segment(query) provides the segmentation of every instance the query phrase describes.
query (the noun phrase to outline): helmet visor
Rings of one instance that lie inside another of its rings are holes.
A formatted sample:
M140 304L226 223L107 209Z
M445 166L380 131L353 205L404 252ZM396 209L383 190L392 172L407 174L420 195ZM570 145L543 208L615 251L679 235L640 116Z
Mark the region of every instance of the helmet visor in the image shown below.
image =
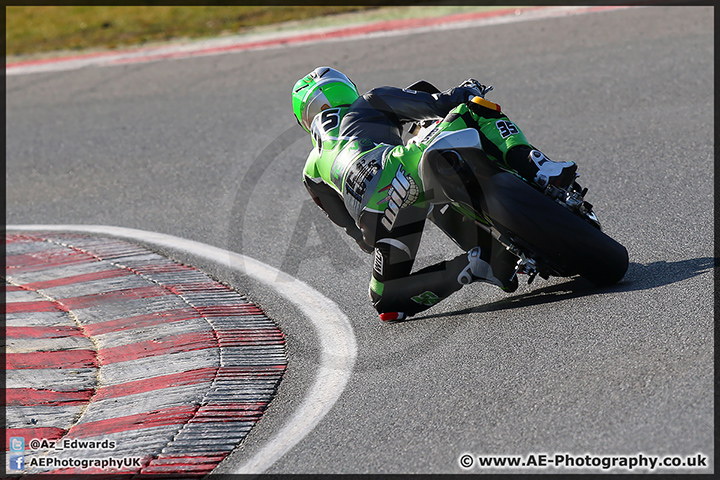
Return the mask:
M301 121L303 126L309 131L314 117L324 109L330 108L330 103L322 90L318 88L310 96L306 101L306 105L302 113L302 117Z

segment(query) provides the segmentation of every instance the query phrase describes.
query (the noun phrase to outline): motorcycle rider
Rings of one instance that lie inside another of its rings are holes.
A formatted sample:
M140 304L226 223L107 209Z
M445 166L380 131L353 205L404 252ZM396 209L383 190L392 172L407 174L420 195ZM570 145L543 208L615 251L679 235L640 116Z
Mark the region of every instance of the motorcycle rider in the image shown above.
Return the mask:
M495 285L510 293L517 288L516 264L518 259L488 234L478 235L476 228L464 228L463 215L450 208L437 208L430 203L431 192L425 191L418 170L423 152L440 133L471 128L478 132L484 151L490 158L542 187L552 184L565 187L575 179L576 163L551 161L529 143L522 132L502 111L500 106L485 99L485 95L490 89L472 78L443 92L435 93L386 86L372 89L361 96L355 84L346 75L330 67L318 67L295 83L292 94L293 109L297 122L311 134L313 147L305 164L303 182L315 203L365 251L375 255L369 290L371 301L383 321L402 320L429 308L469 283L480 281ZM466 252L453 258L411 273L425 223L429 217ZM404 124L442 120L424 140L404 146L402 138Z

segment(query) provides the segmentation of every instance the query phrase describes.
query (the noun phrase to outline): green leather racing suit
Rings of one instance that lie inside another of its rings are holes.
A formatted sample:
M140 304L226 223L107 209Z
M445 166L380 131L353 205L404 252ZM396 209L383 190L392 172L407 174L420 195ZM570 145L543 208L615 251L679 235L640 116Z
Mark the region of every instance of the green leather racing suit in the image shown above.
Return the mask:
M513 290L509 277L514 276L515 257L506 252L490 235L478 235L475 227L464 228L468 222L457 210L430 205L418 171L418 165L429 142L440 132L472 128L479 132L485 154L531 179L533 171L527 155L532 148L521 131L502 112L499 106L483 99L480 104L469 101L477 91L460 86L435 94L392 87L376 88L359 97L351 106L326 109L316 116L311 127L314 148L309 155L304 170L304 184L317 205L322 208L333 222L343 228L365 252L375 253L369 291L372 303L381 316L399 312L400 318L418 313L436 304L472 281L484 280L471 274L467 253L412 272L426 219L433 221L466 252L477 245L490 265L507 264L508 268L493 268L500 281L498 286ZM420 142L403 145L402 130L407 123L443 119L428 136Z

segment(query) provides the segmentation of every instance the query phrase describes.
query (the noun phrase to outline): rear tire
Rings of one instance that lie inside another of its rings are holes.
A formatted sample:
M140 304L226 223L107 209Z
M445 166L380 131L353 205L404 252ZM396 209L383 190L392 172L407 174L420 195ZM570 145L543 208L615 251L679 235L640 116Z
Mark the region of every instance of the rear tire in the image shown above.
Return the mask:
M510 173L502 172L479 179L483 193L482 206L500 230L518 239L520 243L530 248L538 259L546 263L563 276L580 275L597 286L608 286L616 283L622 279L628 268L629 260L626 248L593 226Z

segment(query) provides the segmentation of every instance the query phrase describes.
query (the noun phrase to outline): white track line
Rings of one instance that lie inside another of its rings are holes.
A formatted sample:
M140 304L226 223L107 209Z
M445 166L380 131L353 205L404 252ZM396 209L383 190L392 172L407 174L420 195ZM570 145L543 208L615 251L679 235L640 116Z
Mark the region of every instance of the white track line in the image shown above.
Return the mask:
M26 231L48 231L89 233L113 236L174 249L221 264L247 275L273 289L298 308L313 324L322 349L320 363L314 382L300 406L284 425L266 445L244 464L231 473L262 473L305 437L331 409L345 388L353 369L357 353L356 340L348 318L335 303L302 281L281 273L278 269L247 256L198 242L164 234L120 227L95 225L7 225L5 230Z

